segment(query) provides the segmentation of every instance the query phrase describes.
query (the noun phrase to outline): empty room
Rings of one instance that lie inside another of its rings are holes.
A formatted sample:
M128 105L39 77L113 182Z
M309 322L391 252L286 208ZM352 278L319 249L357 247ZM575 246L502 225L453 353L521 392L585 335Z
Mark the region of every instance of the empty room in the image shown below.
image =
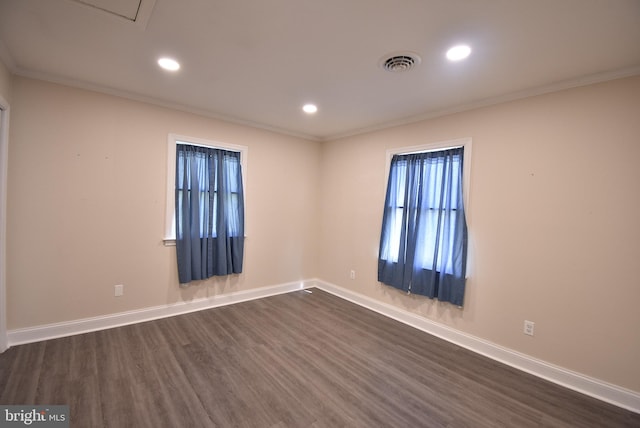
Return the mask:
M640 2L636 0L342 0L0 0L0 427L640 427L640 170Z

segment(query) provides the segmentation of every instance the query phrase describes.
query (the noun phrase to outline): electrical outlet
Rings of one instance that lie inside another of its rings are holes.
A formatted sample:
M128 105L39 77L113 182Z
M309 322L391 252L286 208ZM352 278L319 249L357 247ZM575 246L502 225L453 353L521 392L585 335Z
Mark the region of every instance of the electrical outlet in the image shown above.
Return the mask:
M114 286L114 295L117 297L122 296L124 291L124 289L123 291L124 286L123 284L119 284Z
M531 336L534 336L534 331L535 323L531 321L525 320L524 323L524 331L523 329L524 334Z
M356 276L356 274L355 270L351 270L350 273L350 278L351 280L355 280Z

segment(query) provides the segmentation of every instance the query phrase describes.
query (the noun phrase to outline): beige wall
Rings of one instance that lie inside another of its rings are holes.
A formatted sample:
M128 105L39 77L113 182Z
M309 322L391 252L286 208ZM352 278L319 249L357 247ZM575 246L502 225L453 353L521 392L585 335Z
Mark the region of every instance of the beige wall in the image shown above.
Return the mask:
M637 268L640 254L640 93L640 76L531 98L326 143L322 150L321 189L320 278L370 297L410 311L502 346L640 392L640 308L640 281ZM460 138L473 137L470 201L467 211L472 253L464 309L405 294L376 282L376 260L385 188L385 153L387 149ZM535 321L535 337L523 335L523 320ZM356 269L357 280L349 280L349 269Z
M531 356L640 392L637 363L640 359L640 282L634 268L640 252L640 168L636 168L640 153L640 76L526 99L321 144L88 91L22 78L13 78L8 208L8 329L12 329L101 315L316 277ZM464 310L402 293L376 282L376 260L385 186L385 150L395 148L459 138L473 137L470 203L467 210L471 241L470 274ZM178 289L174 247L163 247L167 133L174 133L249 146L245 273L230 280L218 279L184 289ZM536 322L536 337L522 335L523 319ZM113 298L113 284L125 283L125 296ZM349 270L356 269L357 279L349 280Z
M8 328L13 329L107 314L311 278L316 274L317 192L320 143L308 141L97 93L23 78L15 78L9 166L8 219ZM246 243L244 273L227 280L216 278L183 290L178 287L174 247L163 247L166 188L167 137L169 132L249 147L246 187L246 216L248 236ZM114 284L125 284L124 297L114 298Z

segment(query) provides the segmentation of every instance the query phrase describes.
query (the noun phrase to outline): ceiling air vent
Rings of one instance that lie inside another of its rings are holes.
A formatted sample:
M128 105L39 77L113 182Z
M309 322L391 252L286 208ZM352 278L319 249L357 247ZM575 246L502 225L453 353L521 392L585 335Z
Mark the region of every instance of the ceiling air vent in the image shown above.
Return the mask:
M383 58L380 63L383 69L390 72L405 72L410 70L416 65L420 64L420 57L413 53L402 52L402 53L394 54Z

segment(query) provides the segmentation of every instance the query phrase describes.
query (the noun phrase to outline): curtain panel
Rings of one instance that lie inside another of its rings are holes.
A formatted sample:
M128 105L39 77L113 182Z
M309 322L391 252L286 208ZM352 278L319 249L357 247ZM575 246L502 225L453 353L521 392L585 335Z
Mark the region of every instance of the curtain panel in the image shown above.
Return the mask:
M423 295L462 306L464 297L467 250L467 228L464 210L462 185L464 147L446 150L393 156L390 169L382 225L378 265L378 281L410 293Z
M244 243L244 201L240 157L240 153L219 149L183 144L176 144L176 186L175 190L176 248L179 280L181 284L216 276L242 273Z

